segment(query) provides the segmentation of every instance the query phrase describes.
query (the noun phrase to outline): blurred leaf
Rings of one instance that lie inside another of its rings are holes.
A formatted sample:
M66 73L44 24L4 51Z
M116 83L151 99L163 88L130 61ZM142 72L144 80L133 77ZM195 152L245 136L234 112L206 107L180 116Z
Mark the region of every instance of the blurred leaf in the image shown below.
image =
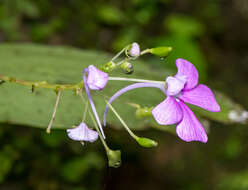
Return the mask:
M103 5L105 6L99 6L98 10L97 11L98 19L103 22L107 24L120 24L122 20L122 14L121 12L117 7L108 5Z
M13 164L17 157L17 153L9 146L8 145L4 146L0 152L0 164L1 162L0 167L0 183L3 182L6 176L11 169Z
M179 36L172 34L157 39L155 45L156 46L163 46L166 44L167 46L171 46L174 50L169 54L171 55L167 58L169 63L173 63L168 65L171 66L175 67L174 63L177 58L182 58L187 60L193 63L196 67L198 71L200 76L200 80L204 82L207 78L207 65L206 60L198 42L190 38L182 36Z
M164 22L165 27L168 27L169 31L175 35L191 36L195 37L197 36L201 36L204 32L204 28L202 24L195 19L191 17L185 15L181 15L177 14L178 15L171 15L167 17L166 18Z
M248 188L248 171L242 171L244 172L236 173L231 173L230 175L226 175L223 177L221 179L218 183L216 190L247 190Z
M83 178L91 169L95 169L99 170L103 168L105 164L104 163L104 159L100 156L98 154L91 152L93 153L88 153L80 157L72 159L66 163L65 164L61 170L61 174L65 180L69 181L70 182L76 182Z

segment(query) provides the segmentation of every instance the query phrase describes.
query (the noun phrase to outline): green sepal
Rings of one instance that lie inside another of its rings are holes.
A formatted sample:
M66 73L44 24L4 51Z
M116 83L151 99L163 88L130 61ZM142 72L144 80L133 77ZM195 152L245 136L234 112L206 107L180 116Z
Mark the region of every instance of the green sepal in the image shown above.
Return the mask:
M111 149L107 150L108 163L109 167L112 167L117 168L121 166L121 151L119 150L109 150Z
M140 137L139 136L136 140L140 146L141 145L143 147L150 148L155 147L159 144L157 142L148 138Z

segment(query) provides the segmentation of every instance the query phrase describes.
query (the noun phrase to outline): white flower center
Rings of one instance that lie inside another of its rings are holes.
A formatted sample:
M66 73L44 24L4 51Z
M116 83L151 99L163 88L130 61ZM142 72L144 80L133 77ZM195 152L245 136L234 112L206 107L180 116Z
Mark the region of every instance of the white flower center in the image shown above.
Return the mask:
M167 77L166 81L167 87L167 91L166 89L167 96L173 96L177 98L180 96L181 92L183 89L185 85L186 81L186 77L182 75L180 76L174 77L168 76L170 77Z

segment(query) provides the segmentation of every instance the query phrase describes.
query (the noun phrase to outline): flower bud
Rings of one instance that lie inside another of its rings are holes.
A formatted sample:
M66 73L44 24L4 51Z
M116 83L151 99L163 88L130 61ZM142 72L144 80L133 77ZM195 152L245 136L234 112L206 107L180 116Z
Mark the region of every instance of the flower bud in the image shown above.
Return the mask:
M93 130L88 128L88 127L85 123L81 123L80 125L76 127L71 129L67 129L67 133L70 139L71 138L72 140L79 141L86 141L93 142L97 140L98 138L98 134L97 132Z
M96 68L95 66L91 65L88 68L88 72L87 83L88 87L92 90L102 90L106 85L108 81L108 74Z
M134 44L133 42L129 51L130 56L134 57L138 57L140 54L140 48L138 43L134 42Z
M126 61L125 62L121 64L121 68L123 69L126 74L132 74L134 70L133 71L133 67L132 64Z
M165 47L159 47L150 49L150 53L160 57L167 57L172 50L172 47L168 47L164 46Z
M157 142L148 138L140 137L139 136L136 140L138 143L140 145L147 148L155 147L159 144Z
M109 150L111 149L107 150L108 163L109 167L113 167L116 168L120 167L121 163L121 151L119 150Z
M102 71L108 73L109 73L116 68L116 64L112 61L108 61L110 62L105 63L101 68Z

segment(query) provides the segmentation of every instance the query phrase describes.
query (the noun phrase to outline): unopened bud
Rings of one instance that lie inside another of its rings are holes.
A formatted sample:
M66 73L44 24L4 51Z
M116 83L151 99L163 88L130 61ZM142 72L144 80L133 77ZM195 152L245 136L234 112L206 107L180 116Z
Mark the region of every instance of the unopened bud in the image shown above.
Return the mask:
M172 50L173 48L172 47L168 47L164 46L165 47L160 47L152 48L150 49L150 53L160 57L167 57Z
M159 144L157 142L148 138L140 137L139 136L136 140L138 143L140 145L147 148L155 147Z
M108 163L109 167L113 167L116 168L120 167L121 163L121 151L119 150L109 150L111 149L107 150Z
M126 74L132 74L134 70L132 64L126 61L125 62L121 64L121 68L123 69Z
M139 56L140 54L140 48L138 43L134 42L134 44L133 42L129 51L130 56L135 57L135 58Z
M112 61L105 63L101 68L102 71L108 73L109 73L116 68L116 64Z

